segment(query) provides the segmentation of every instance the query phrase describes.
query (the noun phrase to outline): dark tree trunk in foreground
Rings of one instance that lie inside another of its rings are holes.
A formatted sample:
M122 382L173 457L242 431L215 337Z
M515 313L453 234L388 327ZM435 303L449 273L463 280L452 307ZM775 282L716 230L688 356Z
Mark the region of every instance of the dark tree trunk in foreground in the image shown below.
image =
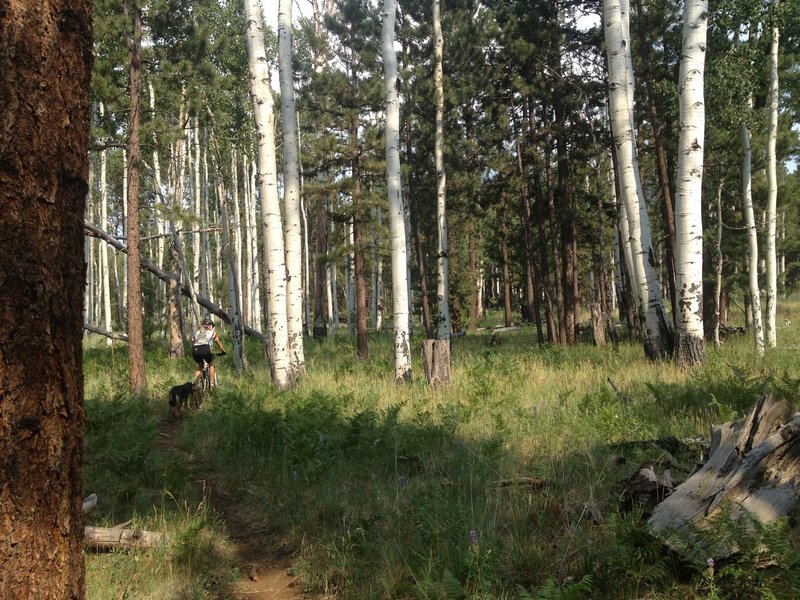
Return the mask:
M129 355L128 360L130 390L136 394L146 393L147 383L144 362L141 279L139 265L140 249L139 212L139 165L141 157L139 136L142 77L141 53L142 19L140 0L130 0L125 7L132 24L132 34L129 47L130 101L128 153L128 213L127 217L128 243L128 283L127 287Z
M85 272L82 232L85 201L88 189L89 84L92 58L91 3L87 0L29 0L3 4L0 13L0 206L0 323L3 333L0 349L0 559L0 599L82 599L84 595L83 520L82 511L82 461L84 428L82 354L83 301Z

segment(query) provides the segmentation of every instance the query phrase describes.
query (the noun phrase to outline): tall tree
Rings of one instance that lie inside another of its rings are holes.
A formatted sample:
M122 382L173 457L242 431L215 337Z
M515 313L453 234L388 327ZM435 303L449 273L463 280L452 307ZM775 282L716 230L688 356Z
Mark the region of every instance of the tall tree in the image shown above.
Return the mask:
M639 173L638 157L635 145L633 113L633 94L634 84L630 48L628 0L603 0L603 13L607 50L609 86L609 107L617 161L617 174L620 192L628 227L628 239L622 242L630 244L632 267L630 274L637 299L637 306L644 329L644 347L646 355L655 361L666 357L672 352L672 334L666 315L654 266L654 255L650 239L650 228Z
M400 148L400 110L397 89L397 59L394 48L395 34L396 0L383 0L382 48L386 101L386 170L391 242L392 288L394 334L395 378L397 382L410 381L412 377L410 339L406 237L401 181Z
M449 275L448 252L448 234L446 204L446 178L444 156L444 106L443 73L442 65L443 59L443 38L440 19L440 0L433 0L432 13L434 40L434 79L436 112L435 123L435 165L437 177L437 203L438 249L437 257L438 275L437 294L438 304L437 327L437 339L446 340L450 338L451 328L449 312Z
M250 79L250 93L252 98L257 137L258 172L257 179L261 197L264 255L265 259L262 282L265 287L265 321L269 329L266 342L273 383L278 389L285 389L291 385L288 342L286 291L286 278L284 244L277 184L275 141L274 103L271 90L269 69L263 35L262 9L260 0L245 0L246 39L249 59Z
M0 323L3 327L0 420L4 432L0 436L0 561L0 598L77 600L84 597L83 515L81 506L84 420L82 354L83 289L85 278L83 234L84 206L88 190L89 87L92 61L92 3L87 0L30 0L5 3L0 11L0 201L0 257Z
M676 254L675 266L677 310L675 348L675 359L680 366L692 366L705 361L705 341L703 329L703 249L702 196L705 114L703 87L708 13L708 0L686 0L683 33L684 39L679 78L680 102L680 128L676 204L675 210Z
M765 243L766 265L766 305L765 334L767 347L774 348L777 344L776 320L777 308L777 246L776 242L777 206L777 191L778 193L776 144L777 138L779 98L778 63L779 37L779 28L774 24L771 29L770 57L769 102L768 109L769 121L767 143L767 198ZM772 0L773 7L777 8L780 0ZM773 15L773 19L777 19L777 15Z
M128 353L129 383L132 393L141 394L146 393L147 385L144 358L144 352L141 275L139 265L141 253L140 248L140 236L139 202L141 154L140 147L141 100L142 92L142 66L141 55L142 33L142 13L141 0L126 0L125 8L131 24L129 43L129 79L130 107L128 119L128 132L127 155L128 159L127 180L128 212L127 216L128 252L127 260L128 266L127 294L128 304L127 316L128 322Z
M300 188L297 116L293 83L292 54L292 0L280 0L278 12L278 51L283 143L284 201L285 222L284 227L286 259L287 311L288 345L290 365L290 377L294 379L301 375L305 368L303 341L302 228L300 208Z

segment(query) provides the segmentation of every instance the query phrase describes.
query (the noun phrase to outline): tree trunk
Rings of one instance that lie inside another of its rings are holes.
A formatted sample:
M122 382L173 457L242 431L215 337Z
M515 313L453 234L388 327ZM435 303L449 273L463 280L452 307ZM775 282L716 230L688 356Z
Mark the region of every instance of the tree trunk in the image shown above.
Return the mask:
M622 240L630 245L632 268L629 273L637 298L637 302L644 328L644 348L646 356L652 360L662 359L670 355L672 350L672 332L667 320L658 280L655 272L648 217L640 180L638 160L634 139L633 114L633 75L630 56L630 40L627 11L619 0L605 0L603 5L609 76L609 99L612 130L614 138L620 194L628 224L628 239Z
M4 429L0 440L0 597L10 599L77 600L84 598L82 479L84 425L82 348L85 269L84 246L81 231L88 186L89 93L92 59L92 3L87 1L41 0L34 2L5 2L0 13L0 207L0 298L0 323L3 327L0 420Z
M438 311L437 320L437 340L449 340L451 331L449 304L449 263L448 234L446 204L446 178L444 158L444 101L442 64L443 60L443 38L440 19L440 0L433 0L432 11L434 38L434 78L436 113L435 122L435 165L437 177L437 207L438 241L437 266L438 271L437 288Z
M776 237L777 205L777 170L776 147L778 120L779 98L778 65L779 31L777 27L773 27L770 53L769 124L767 142L767 180L768 194L767 199L765 247L766 261L766 308L765 331L766 343L768 347L775 348L777 344L776 315L777 309L777 260ZM774 6L778 5L778 0L772 0Z
M751 167L752 159L752 152L749 128L743 123L741 130L743 149L743 166L742 175L743 197L743 208L748 240L748 287L751 300L753 339L758 356L763 356L765 352L765 347L761 305L760 290L758 278L758 248L757 231L753 207ZM752 109L752 94L748 99L748 109Z
M287 389L292 383L288 345L286 279L284 244L277 181L274 114L269 69L264 43L261 1L257 0L245 0L246 33L250 78L250 92L252 97L258 144L258 183L261 199L264 253L264 270L262 278L266 322L269 328L267 348L273 382L278 389Z
M668 498L656 506L648 522L655 532L666 534L668 544L675 549L686 548L686 543L706 549L704 555L719 558L726 557L736 551L734 542L712 548L702 534L724 510L728 520L748 519L752 518L763 523L771 523L794 512L800 504L800 490L795 476L800 466L800 416L793 414L789 403L764 396L753 407L745 421L727 423L712 429L712 440L708 460L684 482L676 488Z
M141 0L127 0L125 7L132 24L132 34L129 50L129 74L130 108L128 127L128 218L127 222L128 238L128 274L127 291L128 309L127 313L129 342L128 347L129 385L132 392L137 395L145 395L147 388L147 382L145 369L142 312L142 292L139 266L140 248L139 214L140 164L140 114L142 79L141 51L142 21Z
M294 95L292 61L292 0L280 0L278 12L279 77L280 81L283 148L285 235L286 266L287 320L290 379L295 380L305 372L303 336L302 233L300 209L299 146L297 126L297 114Z
M675 276L677 307L674 355L678 366L694 366L705 361L705 342L703 320L703 243L702 198L705 112L703 87L708 9L708 0L686 0L679 80L680 104L680 125L675 227L676 239Z
M394 332L395 378L398 382L411 381L412 377L410 342L406 236L401 185L401 170L399 150L399 103L397 95L397 61L394 48L396 5L395 0L383 0L382 50L385 78L386 108L386 147L387 181L392 257L392 289Z
M327 304L327 243L327 213L324 196L320 195L317 200L317 220L315 273L315 294L313 338L324 338L327 334L326 324Z
M450 340L438 340L428 339L423 341L422 351L424 367L427 381L431 386L436 387L449 384L451 379L450 362Z

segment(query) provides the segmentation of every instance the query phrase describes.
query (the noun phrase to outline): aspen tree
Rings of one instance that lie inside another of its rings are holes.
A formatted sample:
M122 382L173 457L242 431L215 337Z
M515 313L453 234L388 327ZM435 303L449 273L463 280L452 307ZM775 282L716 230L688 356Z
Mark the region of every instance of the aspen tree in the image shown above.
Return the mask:
M383 0L382 49L386 99L386 154L387 186L389 206L389 220L391 239L393 314L394 328L395 379L399 382L412 380L410 341L409 280L408 274L406 232L401 179L399 121L400 111L397 89L397 60L394 48L395 34L396 0Z
M777 207L777 175L776 142L777 138L779 89L778 70L779 28L775 26L771 29L770 60L769 117L767 144L767 185L768 189L766 219L765 253L766 257L766 308L765 331L766 343L768 347L773 348L777 345L776 317L777 309L777 260L776 237ZM773 0L773 7L778 7L778 0Z
M652 360L665 359L672 351L671 334L656 273L652 263L652 250L649 222L639 176L638 157L636 153L633 117L633 76L630 48L628 4L626 0L604 0L603 5L609 76L609 110L617 158L620 193L628 223L628 240L622 240L630 244L632 263L631 277L645 334L643 338L645 353Z
M268 331L266 341L273 383L279 389L287 389L291 384L287 322L286 275L283 233L277 182L274 103L270 83L270 77L263 35L262 9L260 0L245 0L244 7L246 26L245 34L249 61L249 87L253 105L257 138L258 175L257 179L261 200L264 254L264 267L262 281L265 291L265 308Z
M683 44L679 74L680 121L679 150L675 213L676 251L675 261L676 305L675 359L680 366L691 366L705 362L705 342L703 326L703 245L702 196L705 114L704 94L703 90L708 8L708 0L687 0L684 9Z
M297 115L293 83L292 56L292 0L280 0L278 10L278 52L283 142L284 206L285 219L284 228L286 259L286 278L288 345L290 368L290 377L294 379L301 375L305 369L303 337L303 291L302 268L302 227L300 209L299 146L297 126Z

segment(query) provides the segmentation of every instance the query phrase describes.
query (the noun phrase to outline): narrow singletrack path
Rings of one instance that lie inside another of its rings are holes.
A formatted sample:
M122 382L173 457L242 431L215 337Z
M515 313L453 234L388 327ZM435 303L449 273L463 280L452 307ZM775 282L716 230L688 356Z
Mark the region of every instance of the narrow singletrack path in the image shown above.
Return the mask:
M233 598L237 600L301 600L310 598L303 594L298 580L290 574L292 551L278 540L276 533L269 528L269 515L245 505L240 499L241 495L227 488L212 474L194 476L196 484L213 509L225 523L226 536L235 550L237 565L241 576L231 589L225 590L225 598ZM177 446L177 433L180 426L180 420L168 418L160 424L158 445L163 449L169 449L189 462L190 458L185 456Z

